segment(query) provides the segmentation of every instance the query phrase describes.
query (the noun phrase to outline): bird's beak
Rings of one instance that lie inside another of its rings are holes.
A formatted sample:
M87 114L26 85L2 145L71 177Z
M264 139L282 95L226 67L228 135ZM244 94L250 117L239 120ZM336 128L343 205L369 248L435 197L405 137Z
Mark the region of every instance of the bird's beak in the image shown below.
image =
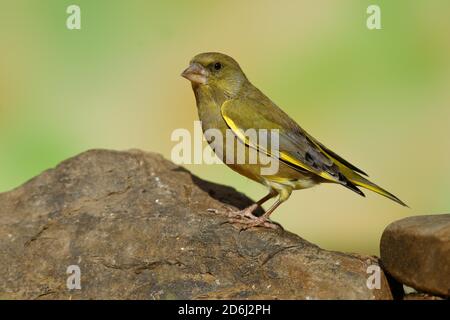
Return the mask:
M209 73L208 72L204 67L197 63L191 63L189 67L182 72L181 76L187 79L193 83L200 84L206 84Z

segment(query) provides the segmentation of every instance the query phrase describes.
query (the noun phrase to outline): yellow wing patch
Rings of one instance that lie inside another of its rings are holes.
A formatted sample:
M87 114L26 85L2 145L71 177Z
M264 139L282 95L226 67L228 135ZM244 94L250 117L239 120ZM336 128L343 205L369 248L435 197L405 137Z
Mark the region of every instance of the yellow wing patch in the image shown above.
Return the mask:
M235 121L225 114L224 108L228 102L227 100L221 107L221 112L222 116L227 124L236 136L243 142L247 145L255 149L264 153L269 156L278 157L272 154L267 150L260 146L252 144L252 143L245 134L243 129L239 128ZM293 165L304 169L320 176L325 179L332 181L337 181L337 179L328 173L324 171L318 171L306 164L293 157L287 153L280 150L278 159L279 158Z

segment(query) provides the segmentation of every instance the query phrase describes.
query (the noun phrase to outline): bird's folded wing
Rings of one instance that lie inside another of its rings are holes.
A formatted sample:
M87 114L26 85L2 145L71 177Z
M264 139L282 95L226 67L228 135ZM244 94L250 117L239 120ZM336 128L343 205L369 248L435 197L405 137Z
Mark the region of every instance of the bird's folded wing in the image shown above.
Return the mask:
M305 131L301 128L285 113L267 98L258 100L247 97L243 98L227 100L221 107L221 111L223 118L229 127L240 140L249 146L267 154L278 158L285 163L292 167L302 171L306 170L328 180L339 183L343 183L346 179L342 175L338 167L334 162L311 138ZM253 141L246 132L249 129L261 130L262 129L270 130L277 129L279 139L278 152L274 152L269 146L273 146L270 133L266 134L259 134L257 141Z

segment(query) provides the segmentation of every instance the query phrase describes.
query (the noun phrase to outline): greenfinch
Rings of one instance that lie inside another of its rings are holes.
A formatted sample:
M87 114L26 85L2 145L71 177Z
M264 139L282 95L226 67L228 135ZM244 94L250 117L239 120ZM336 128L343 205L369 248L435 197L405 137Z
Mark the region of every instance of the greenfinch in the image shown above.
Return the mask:
M212 129L219 130L225 137L227 131L231 131L247 153L252 149L280 163L276 173L265 175L261 173L262 163L240 163L236 161L225 162L231 169L268 187L269 193L250 207L232 214L232 220L250 226L277 227L269 218L271 214L278 206L289 198L293 190L309 188L321 183L335 183L343 186L364 197L364 193L357 187L362 187L382 195L404 206L407 205L394 195L366 179L367 174L338 155L310 135L249 81L239 65L234 59L222 53L210 52L196 55L190 62L189 67L180 74L191 82L195 97L203 132ZM272 152L247 138L242 132L252 128L258 130L278 130L278 152ZM262 215L257 217L254 213L258 206L277 196L277 201ZM215 148L214 152L223 160L227 151Z

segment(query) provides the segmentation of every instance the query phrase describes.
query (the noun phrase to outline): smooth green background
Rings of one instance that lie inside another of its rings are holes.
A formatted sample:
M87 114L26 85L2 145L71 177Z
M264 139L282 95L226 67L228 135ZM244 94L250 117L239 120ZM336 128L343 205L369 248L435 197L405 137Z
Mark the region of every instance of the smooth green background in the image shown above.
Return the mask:
M272 216L287 229L325 248L330 249L376 254L382 230L390 222L410 215L448 212L450 204L450 34L450 1L368 1L356 0L312 1L166 1L60 0L24 1L2 1L0 18L0 192L15 187L64 159L90 148L130 149L137 148L161 153L168 158L174 143L170 141L170 133L177 128L192 128L197 117L194 97L188 82L179 75L193 55L205 51L218 51L230 54L238 60L252 82L276 102L315 137L370 174L373 180L394 193L410 205L411 209L404 208L380 196L367 192L367 198L360 197L342 187L328 185L297 192ZM264 188L234 173L222 165L188 165L187 168L203 178L233 186L257 199L265 193ZM69 31L66 27L66 7L77 3L82 9L82 30ZM366 25L366 9L369 4L379 4L382 11L382 30L367 30Z

